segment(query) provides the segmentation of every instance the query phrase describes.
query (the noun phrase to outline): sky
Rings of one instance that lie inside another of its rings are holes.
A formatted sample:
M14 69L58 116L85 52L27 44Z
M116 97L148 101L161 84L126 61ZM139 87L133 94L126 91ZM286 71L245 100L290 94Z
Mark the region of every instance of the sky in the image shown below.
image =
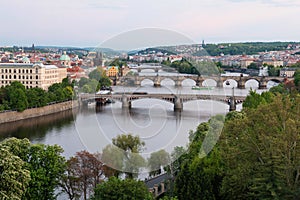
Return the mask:
M137 38L141 41L146 41L152 33L156 39L150 42L154 46L165 40L166 44L177 43L187 43L191 41L195 43L201 43L203 39L207 43L251 41L300 41L300 21L298 20L300 11L300 0L150 0L39 0L11 0L0 2L0 46L31 46L34 42L35 46L51 45L83 47L108 46L109 41L115 44L123 37L127 43L133 43ZM134 48L126 45L119 48ZM147 30L155 32L146 34ZM141 46L148 44L137 44Z

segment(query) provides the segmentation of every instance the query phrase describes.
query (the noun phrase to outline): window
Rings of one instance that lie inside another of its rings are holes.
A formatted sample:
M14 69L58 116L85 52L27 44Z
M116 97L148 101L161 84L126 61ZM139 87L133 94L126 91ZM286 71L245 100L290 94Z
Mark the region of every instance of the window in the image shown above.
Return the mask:
M16 73L16 69L14 69L14 73Z
M11 69L9 69L9 73L11 73Z
M36 75L38 72L38 68L36 68Z
M36 79L38 79L38 75L36 75Z
M30 73L32 73L32 70L30 70Z
M18 76L14 75L14 79L18 78L16 77Z

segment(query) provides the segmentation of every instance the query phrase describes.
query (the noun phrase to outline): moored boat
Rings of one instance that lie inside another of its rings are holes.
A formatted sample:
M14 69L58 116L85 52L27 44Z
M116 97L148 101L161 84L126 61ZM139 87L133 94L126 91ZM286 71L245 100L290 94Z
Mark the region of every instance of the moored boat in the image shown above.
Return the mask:
M198 86L194 86L193 85L192 90L210 90L214 89L214 87L208 86L202 87Z

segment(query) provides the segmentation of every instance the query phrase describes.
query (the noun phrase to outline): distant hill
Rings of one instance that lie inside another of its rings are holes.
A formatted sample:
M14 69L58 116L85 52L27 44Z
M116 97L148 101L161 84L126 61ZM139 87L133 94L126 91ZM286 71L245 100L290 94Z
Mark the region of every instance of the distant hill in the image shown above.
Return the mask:
M275 51L286 50L289 44L293 45L298 44L300 43L298 42L246 42L244 43L229 43L211 44L207 44L203 46L199 44L185 45L172 46L168 46L156 47L159 49L163 49L170 52L174 52L174 54L187 54L195 56L202 56L206 55L217 56L221 54L228 55L240 55L245 54L249 55L258 54L259 52L270 51Z
M153 48L149 48L142 50L136 50L128 52L128 55L137 55L135 54L143 55L155 53L161 52L163 54L172 55L177 54L177 53L167 49L168 48L162 47L157 47Z

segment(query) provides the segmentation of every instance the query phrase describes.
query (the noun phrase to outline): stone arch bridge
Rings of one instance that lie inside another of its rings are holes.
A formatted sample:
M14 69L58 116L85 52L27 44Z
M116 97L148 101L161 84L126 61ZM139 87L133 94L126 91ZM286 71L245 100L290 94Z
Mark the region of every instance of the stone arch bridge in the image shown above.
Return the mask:
M122 104L122 108L131 108L133 101L141 99L158 99L169 102L174 104L174 111L183 111L183 103L191 101L200 100L211 100L220 102L225 103L229 105L229 110L232 111L236 109L236 104L240 104L245 100L246 96L236 96L214 95L191 94L183 94L179 95L171 94L150 94L146 93L144 94L126 93L121 94L84 94L80 95L80 99L83 104L88 102L94 100L101 103L108 99L116 101L120 101Z
M237 82L237 87L240 89L245 89L245 83L250 80L255 80L257 81L259 85L259 89L263 89L267 88L267 84L269 81L273 81L279 83L284 82L285 78L286 77L275 77L253 76L196 76L192 75L188 76L182 76L175 74L177 75L171 76L167 75L163 76L159 75L155 76L128 76L122 77L117 81L117 85L125 85L129 83L140 86L143 80L149 80L153 81L155 87L156 86L161 86L161 82L165 79L170 79L174 81L176 87L177 86L181 86L183 81L189 79L194 80L197 86L202 86L203 82L207 80L213 80L217 83L217 87L223 87L224 82L228 81L229 80L233 80Z

